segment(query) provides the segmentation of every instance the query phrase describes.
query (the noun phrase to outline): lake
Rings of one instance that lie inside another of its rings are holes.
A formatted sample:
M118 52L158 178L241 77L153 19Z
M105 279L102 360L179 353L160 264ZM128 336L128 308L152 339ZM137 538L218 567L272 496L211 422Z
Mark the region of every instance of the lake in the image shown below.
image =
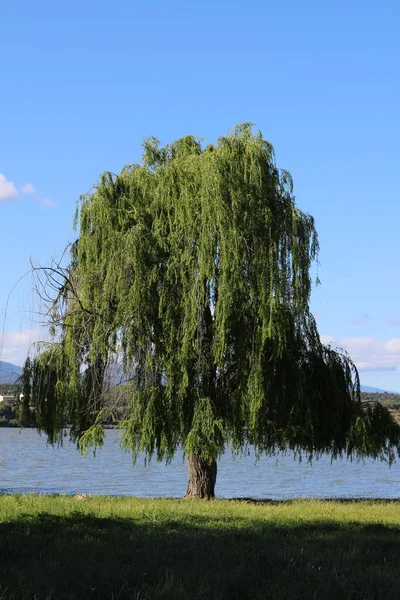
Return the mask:
M169 466L153 460L147 467L140 458L134 467L130 455L119 448L119 431L108 429L104 446L95 454L81 456L66 438L64 447L53 448L47 445L45 436L41 436L33 429L0 428L0 493L13 493L73 494L78 490L91 495L124 495L142 497L181 497L186 493L187 479L187 469L180 453ZM216 495L221 498L287 499L301 497L332 497L351 498L364 497L387 498L400 498L400 460L390 467L385 463L368 460L361 462L338 460L331 463L330 457L324 456L310 465L307 461L299 462L290 454L263 458L256 462L254 456L234 457L228 450L218 463Z

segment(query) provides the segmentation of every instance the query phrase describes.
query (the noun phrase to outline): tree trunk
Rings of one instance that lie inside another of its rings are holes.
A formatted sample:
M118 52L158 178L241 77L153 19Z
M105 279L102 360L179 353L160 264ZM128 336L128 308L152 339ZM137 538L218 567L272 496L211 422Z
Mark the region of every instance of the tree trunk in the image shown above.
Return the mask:
M186 495L185 498L193 498L210 499L215 497L215 487L217 472L217 464L215 460L210 464L197 455L191 454L188 458L189 481Z

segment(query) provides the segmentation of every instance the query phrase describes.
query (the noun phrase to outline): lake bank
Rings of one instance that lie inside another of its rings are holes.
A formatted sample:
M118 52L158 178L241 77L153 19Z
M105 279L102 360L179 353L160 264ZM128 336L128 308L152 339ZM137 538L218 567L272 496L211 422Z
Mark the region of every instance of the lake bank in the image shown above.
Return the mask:
M85 501L71 497L12 496L0 495L0 596L3 600L36 598L40 599L147 599L237 600L275 598L338 598L394 600L398 598L398 564L400 552L400 501L327 502L310 500L265 503L250 501L208 501L94 497Z

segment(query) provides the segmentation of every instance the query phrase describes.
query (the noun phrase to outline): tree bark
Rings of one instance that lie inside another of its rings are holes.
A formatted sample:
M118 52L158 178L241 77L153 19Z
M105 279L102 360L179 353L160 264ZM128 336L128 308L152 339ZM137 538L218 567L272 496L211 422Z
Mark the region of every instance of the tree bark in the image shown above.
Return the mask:
M210 464L198 455L190 454L188 458L189 481L187 491L185 498L194 498L207 499L209 500L215 497L215 487L217 472L217 463L214 459Z

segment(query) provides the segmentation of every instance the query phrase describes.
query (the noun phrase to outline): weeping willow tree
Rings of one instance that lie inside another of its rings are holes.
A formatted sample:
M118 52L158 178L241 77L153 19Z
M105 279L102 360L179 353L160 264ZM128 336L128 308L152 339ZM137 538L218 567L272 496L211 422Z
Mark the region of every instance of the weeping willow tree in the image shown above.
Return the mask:
M252 445L258 455L290 450L312 457L322 453L393 460L400 443L400 429L381 405L365 409L361 406L358 373L347 355L322 344L309 305L311 286L310 266L318 257L318 241L313 218L296 207L290 173L277 169L272 145L247 123L205 148L191 135L162 148L155 138L145 139L142 164L125 167L119 175L104 173L94 191L82 198L75 221L79 226L79 238L71 248L69 267L46 270L47 280L57 292L49 314L57 342L38 355L31 366L32 397L37 404L38 426L48 434L51 443L61 439L65 422L71 425L71 436L81 449L102 443L104 418L114 408L106 403L104 391L110 366L117 365L125 375L125 389L129 394L129 409L122 424L122 445L131 450L134 458L140 453L169 461L180 447L188 458L189 472L188 496L213 498L218 458L228 445L238 453Z

